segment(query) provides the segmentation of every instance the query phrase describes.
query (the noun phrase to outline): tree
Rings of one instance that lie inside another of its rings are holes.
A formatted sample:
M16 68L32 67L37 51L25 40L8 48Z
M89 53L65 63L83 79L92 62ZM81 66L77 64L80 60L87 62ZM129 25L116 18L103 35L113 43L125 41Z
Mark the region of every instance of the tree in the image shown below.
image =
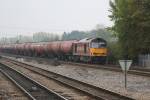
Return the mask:
M54 41L58 41L59 40L59 36L56 34L43 32L39 32L34 34L33 35L33 41L36 42L45 42Z
M62 40L67 40L67 33L65 31L62 36Z
M78 40L82 39L86 37L86 33L82 31L73 30L75 31L73 31L69 33L64 32L64 34L62 36L62 40L73 40L77 39Z
M106 29L105 30L104 26L100 25L98 25L95 27L97 28L90 31L78 31L76 30L69 33L64 32L64 34L62 36L62 40L75 40L73 39L79 40L85 38L93 38L98 37L103 38L108 41L110 41L114 38L112 38L112 33Z
M139 55L138 54L144 53L145 50L143 50L149 47L147 46L150 42L150 5L150 0L113 0L115 1L110 1L111 10L110 8L111 15L109 16L114 23L114 25L112 28L112 29L119 40L119 43L122 49L121 51L123 55L129 55L127 56L131 58L135 58Z

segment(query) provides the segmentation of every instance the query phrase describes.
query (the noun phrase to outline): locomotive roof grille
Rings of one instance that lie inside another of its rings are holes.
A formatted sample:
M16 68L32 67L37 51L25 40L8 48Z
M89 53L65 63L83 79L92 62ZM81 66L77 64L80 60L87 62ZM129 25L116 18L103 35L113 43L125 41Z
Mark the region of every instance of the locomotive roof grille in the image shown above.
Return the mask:
M79 41L80 42L101 42L101 41L106 43L106 41L104 39L100 38L86 38Z

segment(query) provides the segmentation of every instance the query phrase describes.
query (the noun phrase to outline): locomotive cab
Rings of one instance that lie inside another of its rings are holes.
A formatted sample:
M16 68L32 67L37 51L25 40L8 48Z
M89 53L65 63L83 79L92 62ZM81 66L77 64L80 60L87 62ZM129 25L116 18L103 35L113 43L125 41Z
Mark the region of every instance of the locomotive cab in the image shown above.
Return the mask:
M105 40L104 40L100 38L95 38L97 39L92 40L90 44L90 52L91 56L107 56L107 52L106 45L107 45Z
M105 63L107 54L107 43L104 39L100 38L85 38L87 39L83 39L77 42L73 43L73 54L76 61L77 58L77 61L81 61L95 63L95 62L98 63Z

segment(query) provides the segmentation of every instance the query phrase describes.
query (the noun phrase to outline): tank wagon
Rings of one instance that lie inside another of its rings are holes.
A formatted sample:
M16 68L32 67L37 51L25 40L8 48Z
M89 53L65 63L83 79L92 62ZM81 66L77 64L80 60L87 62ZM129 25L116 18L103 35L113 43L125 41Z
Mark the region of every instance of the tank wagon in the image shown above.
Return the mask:
M79 40L61 41L50 42L34 43L29 43L13 44L1 45L0 48L0 52L4 53L8 53L12 54L28 56L43 57L56 58L62 60L79 61L90 62L94 62L105 63L105 62L107 55L107 43L104 39L100 38L84 38L86 39Z

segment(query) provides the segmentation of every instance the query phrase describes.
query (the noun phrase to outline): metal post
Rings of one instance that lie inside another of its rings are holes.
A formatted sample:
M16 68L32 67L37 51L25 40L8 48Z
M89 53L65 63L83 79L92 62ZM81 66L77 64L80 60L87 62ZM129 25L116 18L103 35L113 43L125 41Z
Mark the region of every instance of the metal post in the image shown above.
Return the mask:
M127 61L125 61L125 89L127 89Z
M124 55L125 61L125 89L127 89L127 64L128 54L128 46L126 46L126 49L127 51L125 51L125 57Z

